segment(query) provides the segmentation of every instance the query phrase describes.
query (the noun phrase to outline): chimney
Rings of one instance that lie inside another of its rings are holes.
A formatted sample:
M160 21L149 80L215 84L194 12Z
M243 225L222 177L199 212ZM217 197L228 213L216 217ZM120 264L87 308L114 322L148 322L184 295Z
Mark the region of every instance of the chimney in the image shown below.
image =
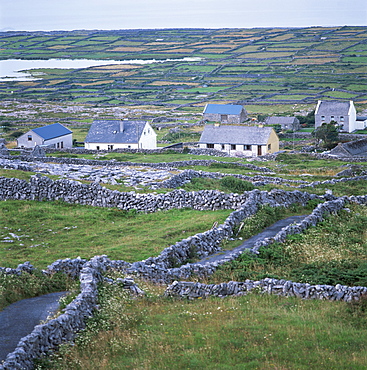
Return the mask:
M128 119L122 119L124 120L120 120L120 133L123 133L124 129L124 121Z

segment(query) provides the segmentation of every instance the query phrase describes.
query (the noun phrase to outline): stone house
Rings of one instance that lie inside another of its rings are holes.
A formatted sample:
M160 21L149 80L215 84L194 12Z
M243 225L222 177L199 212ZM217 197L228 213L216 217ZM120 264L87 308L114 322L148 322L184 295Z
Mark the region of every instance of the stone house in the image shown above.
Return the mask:
M199 148L210 148L226 152L232 155L255 157L273 153L279 151L279 139L275 131L272 127L245 126L231 125L206 125L200 138L199 143Z
M329 123L333 121L337 122L341 131L352 132L360 128L357 122L356 111L353 101L346 102L336 101L318 101L318 103L315 112L315 128L319 127L324 123Z
M345 143L339 143L336 147L331 150L329 154L334 156L343 157L367 157L367 139L359 139L361 140L357 140Z
M144 121L132 121L124 119L125 120L95 120L92 124L85 140L85 149L100 150L129 149L156 149L157 146L156 133L148 122Z
M299 120L295 117L279 116L271 116L273 117L268 117L265 121L265 125L280 125L282 130L288 130L297 131L301 128Z
M223 104L207 104L204 109L203 114L203 119L207 121L219 122L222 123L237 124L241 123L245 121L247 117L247 112L245 108L241 105Z
M68 148L72 148L72 131L67 128L59 123L55 123L53 124L33 129L20 136L17 140L17 146L21 148L33 148L38 145L39 146L47 146L52 147L57 149Z

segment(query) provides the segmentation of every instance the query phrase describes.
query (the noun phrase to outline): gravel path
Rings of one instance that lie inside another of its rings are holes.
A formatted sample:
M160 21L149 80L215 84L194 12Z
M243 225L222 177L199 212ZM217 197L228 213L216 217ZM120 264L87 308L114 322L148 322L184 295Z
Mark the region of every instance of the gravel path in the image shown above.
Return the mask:
M10 305L0 312L0 361L5 360L6 356L13 351L14 351L20 339L26 336L32 332L35 326L46 320L49 315L57 311L59 307L59 299L67 292L57 292L37 297L21 300Z

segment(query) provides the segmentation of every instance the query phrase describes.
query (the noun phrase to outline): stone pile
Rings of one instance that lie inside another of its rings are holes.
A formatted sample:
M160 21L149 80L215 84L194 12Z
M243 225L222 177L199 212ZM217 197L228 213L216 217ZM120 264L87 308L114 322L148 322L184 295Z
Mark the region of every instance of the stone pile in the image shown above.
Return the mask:
M164 294L169 297L178 297L190 299L205 298L210 296L214 296L222 298L230 296L236 296L245 295L254 291L261 294L273 294L288 297L295 297L303 299L316 299L336 301L343 301L350 302L359 299L361 295L367 294L367 287L351 287L338 284L334 286L326 285L313 285L306 283L297 283L281 279L266 278L259 281L247 280L244 282L239 282L231 281L227 283L216 284L206 284L195 282L176 281L168 286Z

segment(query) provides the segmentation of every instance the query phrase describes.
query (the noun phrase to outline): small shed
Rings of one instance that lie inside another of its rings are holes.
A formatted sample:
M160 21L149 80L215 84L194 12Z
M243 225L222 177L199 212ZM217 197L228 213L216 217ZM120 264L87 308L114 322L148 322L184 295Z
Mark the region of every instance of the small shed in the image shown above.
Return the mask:
M47 146L52 147L57 149L68 148L72 148L72 131L67 128L58 122L53 124L33 129L20 136L17 140L17 146L21 148L33 148L37 146Z
M271 116L273 117L268 117L265 121L266 126L267 125L280 125L282 130L287 130L298 131L300 128L300 122L296 117L282 116Z
M85 140L85 149L100 150L129 149L156 149L157 146L156 133L148 122L144 121L122 120L95 120L92 124Z
M273 153L279 151L279 139L275 131L272 127L268 127L228 125L206 125L200 138L199 143L199 147L202 148L214 149L226 152L232 155L255 157Z
M237 124L241 123L245 121L247 117L247 112L245 108L241 105L223 104L207 104L203 112L203 119L209 121L224 123Z

